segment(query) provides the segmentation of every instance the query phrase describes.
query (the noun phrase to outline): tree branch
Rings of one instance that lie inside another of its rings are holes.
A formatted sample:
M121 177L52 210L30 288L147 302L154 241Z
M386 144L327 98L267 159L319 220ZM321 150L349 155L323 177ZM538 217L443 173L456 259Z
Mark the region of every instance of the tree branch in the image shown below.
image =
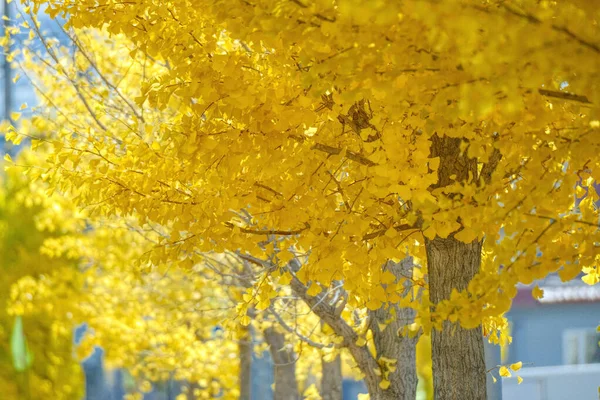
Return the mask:
M274 310L272 306L269 309L269 313L276 319L280 326L290 333L295 335L302 341L313 347L320 349L334 347L333 344L326 345L322 343L315 342L308 337L302 334L288 325L278 313Z

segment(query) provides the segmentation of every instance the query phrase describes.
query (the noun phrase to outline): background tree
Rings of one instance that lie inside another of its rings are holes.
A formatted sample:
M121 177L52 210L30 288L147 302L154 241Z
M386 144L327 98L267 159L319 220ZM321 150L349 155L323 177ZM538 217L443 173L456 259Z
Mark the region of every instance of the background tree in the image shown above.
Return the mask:
M28 182L21 170L12 168L6 171L0 178L0 292L4 294L0 306L0 385L2 393L9 398L29 399L44 398L69 399L83 396L83 376L80 366L72 355L72 331L55 319L57 310L52 309L51 304L40 304L21 320L24 339L32 361L30 365L22 370L17 370L13 352L12 337L17 319L7 311L10 301L11 286L23 278L23 283L38 279L44 279L54 272L71 276L75 268L74 263L66 257L51 257L39 249L43 242L64 236L81 227L76 217L80 214L71 206L57 197L48 197L39 191L39 184ZM28 151L19 158L26 163L35 159ZM72 291L74 298L78 288L78 282L73 282L75 286ZM71 315L63 315L61 319L69 319Z

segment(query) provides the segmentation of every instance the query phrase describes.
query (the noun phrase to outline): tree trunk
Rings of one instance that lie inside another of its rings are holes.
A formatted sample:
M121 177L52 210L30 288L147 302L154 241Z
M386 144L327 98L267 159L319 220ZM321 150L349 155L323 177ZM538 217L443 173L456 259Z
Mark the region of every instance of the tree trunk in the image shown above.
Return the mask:
M81 363L85 374L85 400L112 400L112 396L106 382L104 366L104 350L96 346L91 356L90 356ZM27 397L28 400L32 397Z
M432 362L435 400L461 400L465 399L474 400L486 399L486 372L482 330L480 326L474 329L465 329L456 324L446 321L443 325L443 331L432 330ZM466 289L470 280L480 269L482 243L477 241L470 243L463 243L453 238L444 239L438 237L426 241L426 245L429 280L429 292L432 303L436 304L443 300L450 298L451 290L455 288L460 291Z
M248 327L245 327L239 340L238 347L240 362L239 380L240 382L240 400L251 400L251 380L252 358L253 353L252 336Z
M284 334L278 332L273 328L267 328L263 333L265 340L269 346L269 349L274 366L275 387L273 400L299 400L298 386L295 373L296 359L294 351L286 346Z
M416 313L414 309L408 308L402 308L394 305L387 309L383 308L369 312L371 320L371 326L377 359L386 358L396 360L396 370L388 375L390 387L377 395L380 397L370 397L380 399L402 399L411 400L415 399L418 380L416 370L416 347L418 336L411 338L405 335L400 335L399 330L413 323ZM395 275L397 279L412 277L413 262L411 257L407 257L398 264L390 262L386 264L387 269ZM403 295L408 295L409 284Z
M342 387L343 381L341 366L341 357L338 355L332 362L326 362L322 357L322 365L321 394L322 400L343 400L343 391Z

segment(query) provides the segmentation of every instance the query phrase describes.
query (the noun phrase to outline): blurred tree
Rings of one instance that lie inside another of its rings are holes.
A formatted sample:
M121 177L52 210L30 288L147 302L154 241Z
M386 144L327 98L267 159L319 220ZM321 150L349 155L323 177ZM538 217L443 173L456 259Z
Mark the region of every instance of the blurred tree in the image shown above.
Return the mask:
M41 279L58 272L68 275L74 271L75 264L66 257L54 258L43 253L40 248L46 239L58 238L80 227L76 220L77 211L68 208L56 197L48 197L39 190L39 184L29 182L21 172L13 169L0 177L0 292L6 295L0 297L0 391L3 397L9 399L67 399L80 398L83 393L83 375L80 367L72 352L72 330L55 320L54 315L60 310L53 310L50 304L42 304L22 318L8 312L11 286L22 278L24 285L34 279ZM21 331L30 357L22 353L25 358L23 366L14 359L16 351L23 351L15 340ZM31 152L21 155L21 161L28 163L32 161ZM61 315L62 319L70 319L72 315ZM73 292L78 291L75 285ZM26 290L24 295L30 295ZM13 327L19 327L15 332ZM27 357L33 361L27 362Z

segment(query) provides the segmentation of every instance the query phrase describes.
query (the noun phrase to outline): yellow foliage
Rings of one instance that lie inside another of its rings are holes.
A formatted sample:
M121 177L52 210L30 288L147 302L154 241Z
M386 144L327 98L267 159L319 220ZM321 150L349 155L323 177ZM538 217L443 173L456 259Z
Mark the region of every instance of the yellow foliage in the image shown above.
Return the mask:
M41 57L24 50L22 63L42 93L40 110L55 110L52 119L43 114L22 125L12 139L29 135L28 125L48 132L50 173L29 172L76 199L78 204L104 216L135 215L140 221L156 223L173 244L152 252L149 260L158 264L177 260L182 251L218 251L238 248L260 257L273 252L259 245L269 233L282 237L279 247L308 255L300 276L312 281L311 294L341 278L352 295L352 305L375 309L398 295L380 292L381 269L387 259L401 258L407 249L419 257L426 238L454 237L467 242L484 239L485 264L466 290L428 315L435 321L449 318L469 328L508 310L518 282L529 283L559 269L562 278L571 279L595 263L598 213L593 204L594 190L575 208L571 189L577 184L588 189L600 170L597 135L600 98L597 73L597 10L574 1L556 3L508 2L499 6L477 0L426 5L417 0L392 4L356 0L282 3L276 0L230 7L221 1L175 0L167 8L151 0L130 4L109 3L91 13L95 0L27 2L32 13L45 3L51 16L67 12L78 49L74 58L56 42L46 40ZM455 162L432 151L432 140L440 135L460 139L460 150L473 166L464 177L451 172ZM268 306L269 291L259 293L259 309ZM429 313L430 305L413 303L419 314ZM290 261L290 251L283 250L279 262ZM584 278L589 283L597 281L595 271ZM448 181L436 187L441 176Z
M600 82L597 78L599 48L598 8L584 1L539 2L535 0L492 2L480 0L369 2L354 0L242 2L235 7L224 1L192 0L116 2L41 0L25 2L31 19L43 4L51 16L69 14L68 30L78 50L73 51L52 40L43 41L40 54L24 48L18 60L40 92L39 114L15 127L5 127L7 139L15 142L32 137L32 146L48 155L44 170L18 163L9 168L25 168L30 178L70 197L78 206L122 228L124 221L152 234L157 245L136 255L136 268L118 268L115 275L91 276L97 288L156 300L148 290L169 267L183 267L173 276L194 288L200 283L178 277L197 266L197 254L237 252L275 266L252 275L251 284L236 293L238 322L252 324L248 311L267 312L293 279L309 284L309 295L318 296L340 281L348 292L346 311L376 309L390 302L417 309L416 325L425 333L449 320L470 329L483 325L492 342L509 342L503 315L510 307L519 283L529 284L557 271L564 281L585 273L586 283L597 283L598 196L592 184L600 175ZM483 241L481 269L468 285L434 306L428 300L425 245L435 237ZM403 258L407 252L423 261L406 296L384 274L386 261ZM125 323L147 324L160 331L159 323L141 321L142 311L133 306ZM77 247L49 241L45 251L69 255ZM304 265L295 276L287 275L286 263L297 257ZM198 350L174 348L167 361ZM165 279L170 296L187 301L187 290L177 294ZM21 28L39 36L35 23L22 22ZM194 332L182 326L173 333L189 339ZM537 286L532 293L537 299L544 294ZM132 339L140 351L149 345ZM93 257L113 262L96 250ZM41 221L51 230L56 221Z
M79 223L64 220L79 214L58 198L43 194L44 186L27 182L21 171L9 169L0 179L0 264L1 268L0 287L1 298L0 305L0 388L5 398L24 398L28 392L35 392L38 398L69 399L82 397L84 388L83 373L76 359L71 356L73 322L65 324L55 318L60 311L45 303L28 309L28 315L23 317L24 333L29 349L33 356L33 363L29 369L19 374L13 367L10 346L10 335L16 314L22 315L26 308L11 306L12 286L21 282L35 282L31 276L42 279L60 270L67 274L75 268L75 264L66 257L51 258L40 250L45 240L59 239L73 230ZM32 160L31 154L27 153L17 158L14 162L28 162ZM24 293L30 297L35 293L28 289ZM72 291L77 294L77 285ZM57 207L62 211L57 214Z

